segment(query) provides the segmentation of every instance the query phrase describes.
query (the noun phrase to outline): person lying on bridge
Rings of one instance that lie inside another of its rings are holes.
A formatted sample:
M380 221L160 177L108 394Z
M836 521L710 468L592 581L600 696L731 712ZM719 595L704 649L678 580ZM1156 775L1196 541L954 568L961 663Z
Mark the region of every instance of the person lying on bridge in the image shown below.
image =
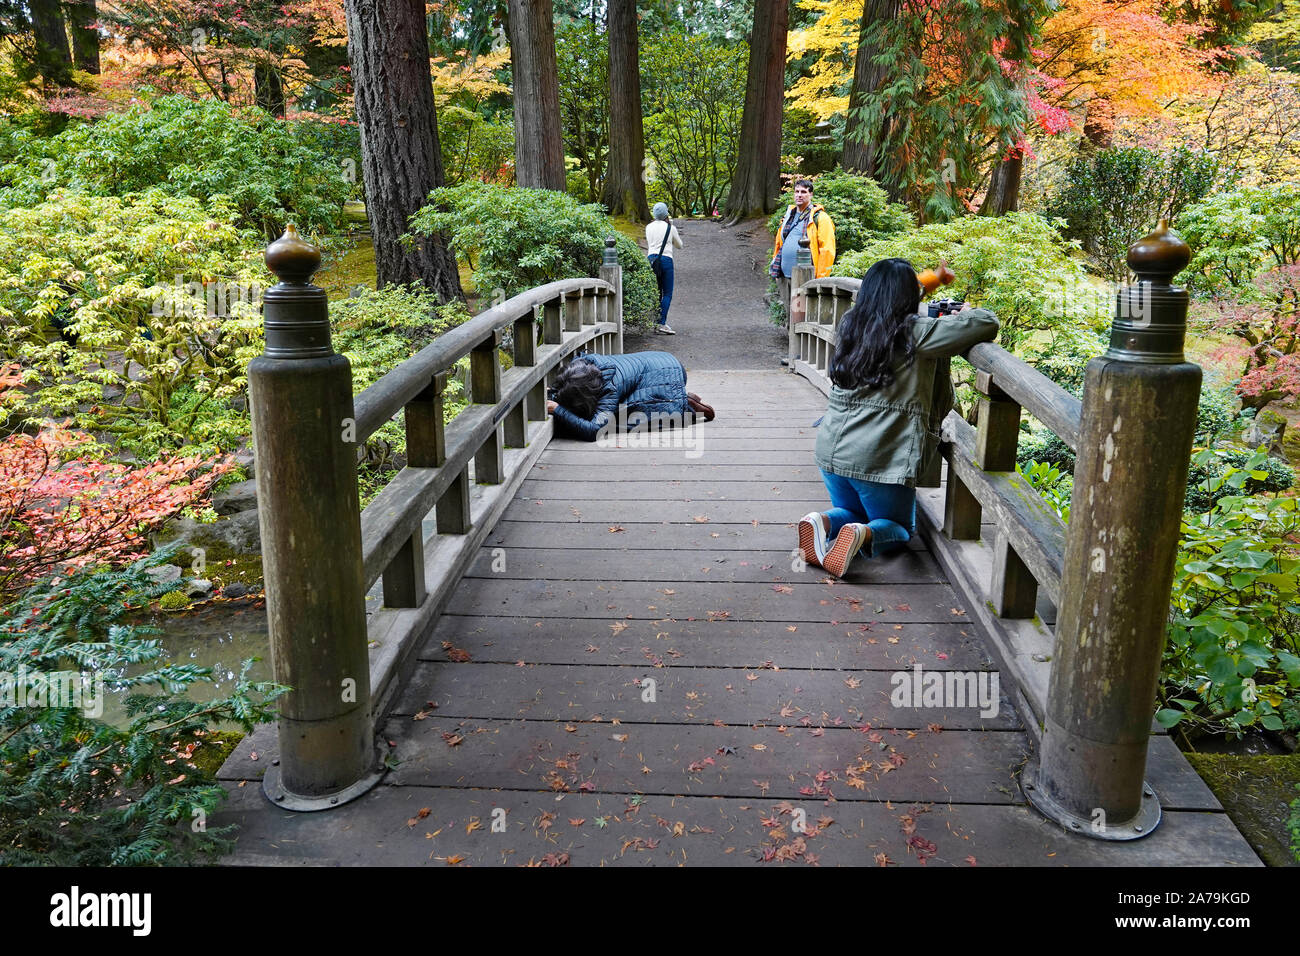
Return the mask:
M653 427L692 424L698 414L706 422L714 419L714 410L685 388L686 372L680 361L669 353L651 351L620 355L587 354L569 362L556 378L546 410L554 416L556 435L592 441L624 424L642 421ZM620 407L627 410L620 416Z
M859 550L877 557L903 549L915 530L915 482L937 452L939 429L955 400L945 361L977 343L994 339L1000 326L994 313L962 304L960 311L940 317L919 316L921 286L916 272L906 260L894 258L876 262L865 274L852 307L841 319L828 370L832 383L827 412L819 426L814 453L833 507L826 513L813 512L800 519L798 533L804 560L841 578Z

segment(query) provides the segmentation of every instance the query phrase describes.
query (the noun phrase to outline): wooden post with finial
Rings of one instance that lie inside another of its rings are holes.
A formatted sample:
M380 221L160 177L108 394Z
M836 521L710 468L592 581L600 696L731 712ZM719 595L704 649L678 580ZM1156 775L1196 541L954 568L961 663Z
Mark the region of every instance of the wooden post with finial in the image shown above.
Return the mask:
M280 279L264 296L265 350L248 368L264 576L274 678L292 689L279 700L279 762L268 769L263 784L265 794L279 806L296 810L317 810L337 806L365 792L382 777L372 730L357 471L357 447L350 362L332 350L326 292L309 282L320 263L320 252L288 225L283 236L266 249L266 264Z
M1188 293L1171 282L1190 260L1189 248L1163 219L1155 231L1129 248L1128 261L1138 280L1119 291L1107 352L1087 365L1055 645L1039 765L1025 771L1025 794L1040 811L1071 830L1099 839L1122 840L1146 837L1160 821L1159 801L1144 775L1168 612L1202 372L1183 357Z
M623 354L623 302L622 269L618 259L615 235L609 235L605 241L599 276L613 287L610 321L617 323L617 332L612 336L611 349L614 354Z
M794 371L794 363L800 356L798 338L795 329L796 325L807 320L807 297L801 287L815 277L815 271L808 239L805 235L799 238L796 261L789 284L789 299L787 303L788 337L788 362L790 369ZM823 367L814 359L812 364Z

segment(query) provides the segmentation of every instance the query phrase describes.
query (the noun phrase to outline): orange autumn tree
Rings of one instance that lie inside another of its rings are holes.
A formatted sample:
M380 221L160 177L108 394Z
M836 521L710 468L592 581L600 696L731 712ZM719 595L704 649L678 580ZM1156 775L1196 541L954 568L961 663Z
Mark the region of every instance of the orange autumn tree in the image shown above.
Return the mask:
M1080 117L1084 133L1094 144L1107 145L1119 119L1157 116L1171 101L1184 97L1198 97L1212 91L1218 81L1208 71L1223 51L1197 48L1204 29L1189 23L1166 18L1167 4L1157 0L1064 0L1055 13L1044 22L1041 39L1034 47L1034 67L1043 76L1037 91L1044 101Z

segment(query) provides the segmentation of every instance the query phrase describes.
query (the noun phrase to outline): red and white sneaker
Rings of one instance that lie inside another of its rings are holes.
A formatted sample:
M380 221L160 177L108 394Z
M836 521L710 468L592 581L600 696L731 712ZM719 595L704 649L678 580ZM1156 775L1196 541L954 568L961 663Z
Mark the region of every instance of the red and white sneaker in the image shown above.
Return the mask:
M799 547L807 564L817 567L822 567L827 553L827 540L828 522L824 513L812 512L800 519L798 526Z
M836 578L843 577L856 554L871 541L871 530L867 525L859 523L846 523L841 529L822 563L822 567Z

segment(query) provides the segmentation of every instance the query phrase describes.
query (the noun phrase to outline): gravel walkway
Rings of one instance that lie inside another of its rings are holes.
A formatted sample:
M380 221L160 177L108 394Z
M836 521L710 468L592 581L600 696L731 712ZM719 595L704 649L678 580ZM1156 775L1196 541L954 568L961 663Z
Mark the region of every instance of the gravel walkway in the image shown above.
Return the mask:
M674 220L685 246L674 255L675 289L668 322L678 334L673 337L657 333L625 334L625 352L656 350L671 352L690 370L779 369L787 347L787 332L771 323L764 298L768 287L767 270L773 243L763 220L756 219L728 228L706 220Z

